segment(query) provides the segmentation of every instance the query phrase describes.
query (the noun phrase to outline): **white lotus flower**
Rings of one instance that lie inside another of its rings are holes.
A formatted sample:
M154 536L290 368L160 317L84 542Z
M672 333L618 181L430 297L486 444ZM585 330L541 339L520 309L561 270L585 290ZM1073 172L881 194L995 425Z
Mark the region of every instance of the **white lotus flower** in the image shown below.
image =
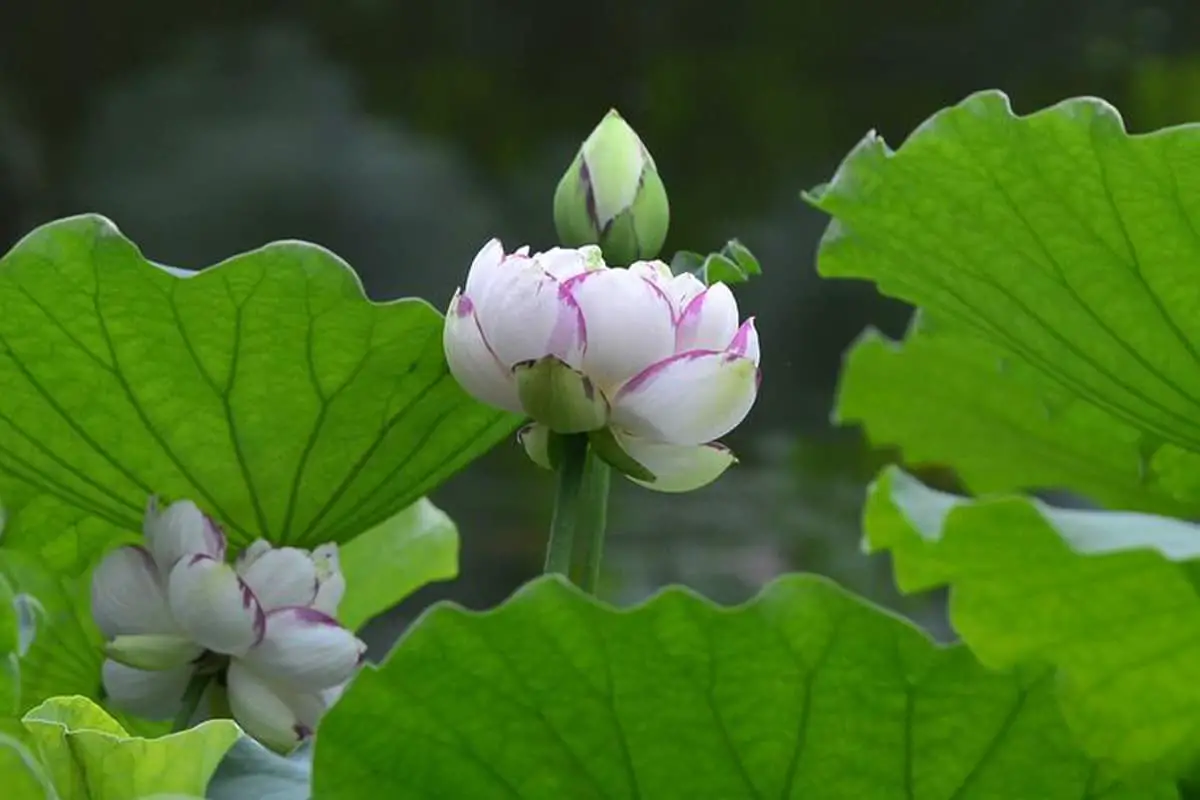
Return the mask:
M345 584L339 568L336 544L323 545L311 552L289 547L274 548L261 539L246 549L232 566L225 562L226 539L220 529L190 501L179 501L160 512L153 497L145 514L144 546L123 546L107 554L92 575L92 607L94 619L108 641L102 674L105 691L114 705L149 719L170 719L179 712L186 688L196 674L211 675L227 692L229 711L246 731L275 750L288 751L311 735L318 721L361 662L366 646L334 618Z
M740 424L755 402L759 381L759 342L752 318L740 324L737 303L726 284L706 286L692 274L675 275L660 261L636 262L627 269L606 267L597 247L559 248L530 256L526 247L506 256L502 244L493 238L475 257L464 287L452 297L444 330L444 347L451 372L468 393L491 405L534 418L534 424L522 431L522 440L533 459L546 466L548 432L569 433L608 431L615 444L655 479L638 481L639 472L623 468L620 458L605 457L639 483L661 491L686 491L710 483L735 461L733 454L716 440Z

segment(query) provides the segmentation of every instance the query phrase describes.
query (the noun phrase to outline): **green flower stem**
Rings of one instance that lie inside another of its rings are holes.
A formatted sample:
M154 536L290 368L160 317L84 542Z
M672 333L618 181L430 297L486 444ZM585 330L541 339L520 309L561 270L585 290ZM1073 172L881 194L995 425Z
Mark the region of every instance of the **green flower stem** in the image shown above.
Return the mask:
M544 572L563 574L589 593L595 595L598 588L606 527L611 468L589 447L587 435L566 435L559 438L558 485Z
M203 694L212 676L196 673L188 684L181 702L181 707L175 718L172 728L173 733L188 730L190 721L198 707Z
M582 499L580 503L581 517L578 527L580 536L579 544L586 548L575 561L576 581L585 591L595 596L598 592L607 520L607 510L612 468L589 448L584 474Z
M561 455L558 461L558 482L549 538L544 572L570 575L576 529L582 509L580 504L585 468L588 452L588 439L584 433L560 436Z

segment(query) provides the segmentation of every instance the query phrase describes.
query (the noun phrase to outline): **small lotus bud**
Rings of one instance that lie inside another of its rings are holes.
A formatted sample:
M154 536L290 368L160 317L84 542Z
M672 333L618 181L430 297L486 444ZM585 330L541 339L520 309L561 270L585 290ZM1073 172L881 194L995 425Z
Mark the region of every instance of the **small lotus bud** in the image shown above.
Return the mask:
M609 263L624 264L655 258L664 243L669 225L669 205L666 191L652 157L637 134L616 111L611 110L586 140L558 186L554 198L554 219L561 243L569 248L598 243Z

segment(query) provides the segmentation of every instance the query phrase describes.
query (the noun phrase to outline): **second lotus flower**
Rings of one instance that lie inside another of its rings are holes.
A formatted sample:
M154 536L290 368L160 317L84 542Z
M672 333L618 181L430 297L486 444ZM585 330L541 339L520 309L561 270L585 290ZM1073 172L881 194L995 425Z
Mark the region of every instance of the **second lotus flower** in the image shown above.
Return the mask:
M228 710L248 733L283 753L311 736L318 720L360 664L366 646L333 617L345 588L335 545L324 545L311 552L289 547L274 548L261 539L242 552L233 566L225 562L226 542L222 531L190 501L176 502L161 512L153 498L145 514L144 545L119 547L105 557L92 575L92 608L95 621L108 641L102 674L105 691L115 705L150 719L170 719L180 712L187 687L197 675L211 679L206 696L209 713L228 702Z
M593 444L611 443L596 450L637 482L660 491L689 491L711 482L736 460L729 450L715 441L741 423L755 402L759 380L759 342L752 318L740 323L737 302L722 282L707 286L692 274L676 275L661 261L637 262L627 269L606 267L596 246L552 250L530 256L527 247L507 255L498 239L490 241L476 256L463 287L450 302L443 341L451 373L470 394L494 406L532 417L535 423L522 431L522 439L533 460L546 465L548 433L592 433Z

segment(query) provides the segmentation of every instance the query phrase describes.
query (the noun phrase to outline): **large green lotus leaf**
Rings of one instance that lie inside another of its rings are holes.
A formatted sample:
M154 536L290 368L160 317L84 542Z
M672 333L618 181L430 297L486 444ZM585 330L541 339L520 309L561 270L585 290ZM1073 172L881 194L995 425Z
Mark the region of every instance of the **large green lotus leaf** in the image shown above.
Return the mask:
M210 720L188 730L152 739L131 736L100 707L83 697L59 697L48 700L25 715L23 723L52 782L63 800L134 800L149 796L170 795L201 796L221 760L242 733L231 720Z
M45 568L64 576L79 576L96 563L104 552L119 544L141 543L140 525L133 529L122 527L78 507L63 503L57 495L32 493L22 497L10 491L5 497L11 499L12 512L7 520L0 542L0 553L16 550L35 556ZM0 471L5 467L0 457Z
M861 422L875 443L901 446L906 460L913 464L950 464L972 492L986 492L1066 486L1110 507L1148 511L1175 516L1200 515L1200 492L1188 494L1196 501L1183 502L1153 467L1143 432L1094 405L996 345L971 337L944 335L924 324L913 328L902 342L894 342L872 329L862 335L848 353L841 377L836 417L839 422Z
M357 537L341 548L341 566L348 586L339 610L340 621L349 628L356 629L378 614L388 609L425 584L456 577L458 570L458 531L449 516L427 499L423 499L381 524Z
M930 489L894 467L885 472L872 487L865 516L868 550L891 552L900 589L910 593L949 584L951 617L955 628L984 664L998 668L1037 661L1057 667L1063 713L1081 743L1093 756L1126 768L1159 768L1180 773L1200 755L1200 683L1196 679L1196 664L1200 662L1200 599L1189 562L1200 558L1200 527L1178 520L1132 512L1103 512L1056 508L1018 496L971 500Z
M669 589L637 608L622 612L599 603L554 577L539 578L494 611L478 614L450 605L438 606L417 623L381 666L364 670L321 724L314 761L315 800L389 797L547 800L719 798L936 799L1174 798L1174 788L1164 785L1114 786L1074 747L1045 671L987 672L964 647L939 648L915 627L848 594L821 577L795 576L779 580L746 606L721 608L683 589Z
M1014 414L1001 414L1002 426L982 437L957 414L926 443L917 428L940 423L953 393L979 379L983 415L992 414L1002 392L1013 391L1017 405L1028 406L1044 389L1047 376L1058 386L1044 390L1056 405L1071 407L1060 438L1087 438L1096 428L1111 427L1097 442L1072 442L1071 452L1098 456L1098 465L1034 466L1048 441L1026 429L1018 432L1032 448L1025 456L1005 446L985 483L1020 480L1023 471L1138 507L1157 507L1164 490L1194 509L1200 497L1200 284L1193 269L1200 257L1200 171L1200 129L1192 125L1131 137L1114 108L1097 99L1075 99L1024 117L1015 117L1003 93L979 93L929 119L894 153L874 133L863 140L810 201L834 217L823 240L817 264L823 276L870 279L883 292L922 307L965 343L953 345L949 363L934 366L930 354L910 353L889 365L921 388L907 405L864 399L864 391L891 392L878 358L847 376L849 415L866 421L868 429L890 429L900 444L951 463L978 461L981 446L1003 440ZM1004 380L993 374L1003 363L1021 368L1019 377ZM1109 484L1122 475L1130 484L1123 492L1097 483ZM902 420L881 422L895 412Z
M12 511L20 500L48 495L79 513L80 524L107 524L116 530L137 531L148 494L192 498L225 524L234 545L262 536L273 542L304 546L350 539L404 509L510 432L518 420L470 400L450 376L441 350L442 317L424 301L409 299L376 304L365 297L357 276L344 262L318 246L297 242L276 242L193 275L152 264L105 218L81 215L37 228L0 261L0 494ZM52 504L42 508L48 519L58 519L62 512ZM52 538L60 533L47 523L40 535Z

